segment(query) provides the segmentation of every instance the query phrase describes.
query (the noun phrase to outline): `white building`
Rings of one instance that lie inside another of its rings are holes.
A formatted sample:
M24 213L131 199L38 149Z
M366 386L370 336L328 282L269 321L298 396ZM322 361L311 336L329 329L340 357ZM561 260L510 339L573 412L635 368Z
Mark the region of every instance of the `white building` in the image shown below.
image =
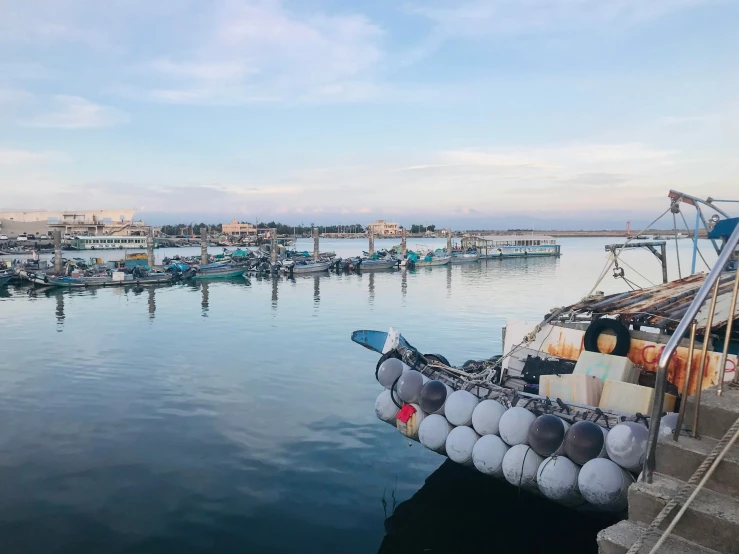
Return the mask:
M399 236L403 233L398 223L390 223L385 220L377 220L376 222L368 224L367 227L368 231L373 231L375 236Z
M12 235L27 234L46 234L53 229L62 229L64 233L97 235L110 234L122 235L139 234L144 232L144 223L132 221L136 209L121 209L119 210L83 210L61 211L24 211L0 212L0 228L4 234Z

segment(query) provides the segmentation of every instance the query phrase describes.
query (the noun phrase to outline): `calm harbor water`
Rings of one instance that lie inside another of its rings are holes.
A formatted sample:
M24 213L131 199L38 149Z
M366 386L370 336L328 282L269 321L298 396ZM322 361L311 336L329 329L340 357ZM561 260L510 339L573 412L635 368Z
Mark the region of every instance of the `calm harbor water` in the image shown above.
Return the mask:
M562 239L562 258L492 260L479 264L360 275L331 275L186 284L154 289L42 290L30 297L27 287L0 288L0 320L3 346L0 361L0 531L3 552L145 553L438 552L596 552L595 535L602 522L584 518L457 466L403 437L373 416L373 404L380 389L373 374L377 356L349 341L352 330L399 327L410 342L425 352L440 352L456 364L501 352L501 328L508 318L538 320L552 308L576 301L591 289L606 260L603 245L615 239ZM647 251L625 253L626 276L641 285L661 280L659 264ZM367 243L359 240L325 240L320 249L356 255ZM598 288L608 293L627 289L609 273ZM680 240L682 273L689 272L691 244ZM196 249L157 250L157 256L198 253ZM677 277L673 243L669 245L670 277ZM312 250L312 242L305 240L297 248ZM707 241L701 249L713 261ZM105 252L105 257L122 257L120 252Z

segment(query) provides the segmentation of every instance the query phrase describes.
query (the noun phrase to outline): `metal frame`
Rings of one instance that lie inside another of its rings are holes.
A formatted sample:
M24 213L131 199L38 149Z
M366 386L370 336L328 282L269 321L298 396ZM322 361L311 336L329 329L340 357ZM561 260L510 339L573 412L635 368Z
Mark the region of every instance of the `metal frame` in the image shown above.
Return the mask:
M664 398L669 364L683 338L709 295L714 292L720 277L739 244L739 226L737 226L720 252L717 260L667 344L660 357L655 384L654 399L650 421L647 456L644 463L641 480L648 483L652 482L655 465L656 448L659 436L659 430L664 404ZM711 327L707 326L705 334L704 349L707 342ZM697 413L699 409L698 396L696 394L695 419L697 424ZM703 373L704 369L702 365L698 370ZM683 403L688 400L683 397ZM712 308L710 316L714 313ZM730 314L730 320L734 314Z

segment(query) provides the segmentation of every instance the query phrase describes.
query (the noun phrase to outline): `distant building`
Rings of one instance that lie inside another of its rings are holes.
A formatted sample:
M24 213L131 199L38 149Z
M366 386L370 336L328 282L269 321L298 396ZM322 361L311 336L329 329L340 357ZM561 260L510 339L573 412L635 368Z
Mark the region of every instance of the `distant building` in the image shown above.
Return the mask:
M145 223L133 221L135 209L120 209L118 210L79 210L57 211L28 211L0 212L0 228L4 234L12 235L27 234L46 234L53 230L58 229L70 234L105 235L133 235L146 233Z
M367 225L368 231L373 231L375 235L382 236L398 236L402 234L402 230L398 223L390 223L384 220L378 220L375 222Z
M234 220L230 223L222 224L222 233L229 235L236 235L240 236L257 235L257 229L255 225L248 223L240 223L236 220Z

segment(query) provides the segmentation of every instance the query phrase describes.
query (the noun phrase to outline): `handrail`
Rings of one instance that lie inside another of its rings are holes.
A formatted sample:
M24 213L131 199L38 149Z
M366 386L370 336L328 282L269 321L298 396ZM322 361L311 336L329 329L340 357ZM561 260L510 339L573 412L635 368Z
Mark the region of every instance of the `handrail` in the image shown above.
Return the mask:
M683 338L717 282L734 253L739 243L739 225L737 225L721 251L716 262L712 268L667 344L660 357L656 377L654 397L649 428L647 455L644 462L641 481L651 483L655 466L655 458L664 401L669 364ZM709 341L710 328L706 328L704 342ZM696 368L702 373L705 367ZM687 398L681 400L686 403ZM734 314L729 314L730 319ZM694 409L698 410L697 404Z

